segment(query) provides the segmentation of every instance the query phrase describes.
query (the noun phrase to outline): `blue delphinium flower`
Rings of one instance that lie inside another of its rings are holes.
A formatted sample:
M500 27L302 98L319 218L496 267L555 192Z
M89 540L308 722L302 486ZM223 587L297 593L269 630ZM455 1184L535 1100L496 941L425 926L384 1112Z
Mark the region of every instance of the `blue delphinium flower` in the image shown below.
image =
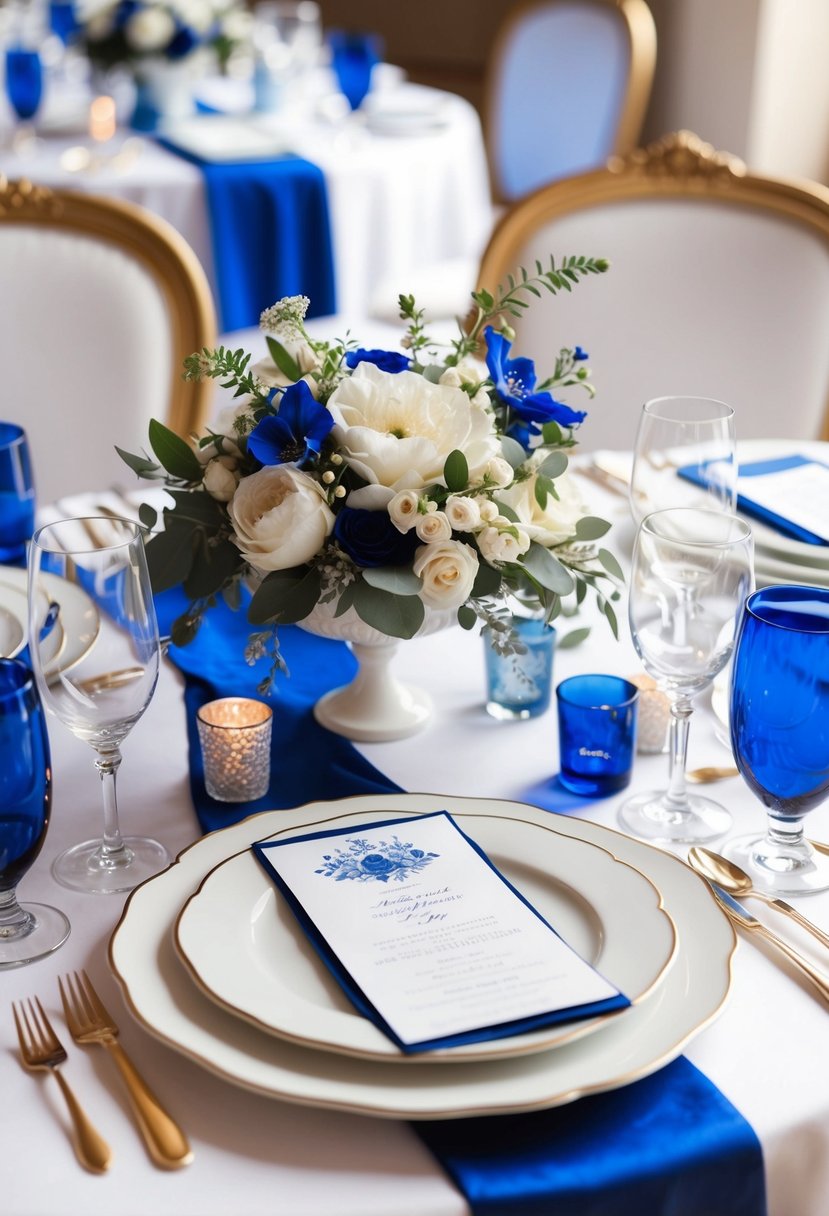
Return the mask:
M588 353L580 346L577 344L573 351L573 358L575 362L588 360L589 356Z
M387 511L346 507L341 508L336 517L333 533L342 550L358 565L365 568L405 565L413 559L415 549L420 543L414 530L403 534L394 526Z
M318 454L324 441L335 422L329 411L315 400L306 382L299 381L284 391L277 415L263 418L249 436L247 443L248 449L264 466L288 463L302 466L312 453Z
M354 369L362 362L374 363L380 370L390 373L397 373L409 369L411 361L409 357L401 353L379 349L368 349L360 348L346 353L346 364L350 369Z
M551 421L569 427L581 424L587 412L574 410L553 398L549 391L534 392L537 379L533 360L523 357L509 359L512 344L504 335L488 326L484 332L487 345L486 363L498 395L518 419L506 432L527 448L532 437L539 434L544 423Z

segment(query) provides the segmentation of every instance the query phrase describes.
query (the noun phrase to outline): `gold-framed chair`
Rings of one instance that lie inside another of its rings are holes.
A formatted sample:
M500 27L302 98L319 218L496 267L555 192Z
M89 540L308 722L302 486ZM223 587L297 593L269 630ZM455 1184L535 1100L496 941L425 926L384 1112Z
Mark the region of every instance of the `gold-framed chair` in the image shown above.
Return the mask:
M132 203L0 178L0 352L3 368L3 416L23 425L29 435L38 497L43 502L133 477L114 451L115 445L134 451L146 447L149 418L157 416L183 437L204 428L212 385L183 381L182 361L187 354L216 342L216 317L210 288L199 260L170 224Z
M579 441L583 448L631 448L641 407L647 399L675 393L722 398L735 408L738 437L829 438L829 188L813 183L786 181L750 173L738 159L716 151L690 132L677 132L623 158L613 158L605 168L545 187L510 208L494 231L480 268L480 284L492 291L517 267L568 255L608 257L611 269L566 293L537 300L517 325L516 352L537 358L542 371L560 346L581 345L588 350L597 393Z
M487 64L483 114L493 194L497 202L510 202L551 181L602 166L610 155L627 153L637 145L652 86L656 57L656 28L646 0L527 0L509 10L494 42Z

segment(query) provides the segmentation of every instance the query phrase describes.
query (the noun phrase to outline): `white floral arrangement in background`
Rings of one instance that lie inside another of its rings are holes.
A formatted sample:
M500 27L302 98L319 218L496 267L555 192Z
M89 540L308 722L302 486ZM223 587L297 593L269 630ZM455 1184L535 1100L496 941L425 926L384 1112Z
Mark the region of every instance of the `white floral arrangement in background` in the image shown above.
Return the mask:
M221 63L226 61L234 47L250 39L253 18L245 5L230 0L80 0L77 10L81 39L91 61L103 67L110 67L120 64L136 64L149 59L177 62L189 59L200 52L213 51Z
M239 399L223 411L215 428L191 445L157 422L150 424L152 456L120 453L138 476L164 481L175 502L146 548L155 590L182 584L190 605L173 625L173 642L187 644L218 595L238 607L244 585L255 586L247 617L257 629L247 650L250 662L270 652L271 666L263 691L284 666L278 646L278 626L301 621L323 603L337 617L352 609L364 623L395 639L414 637L431 609L454 610L462 627L488 626L493 645L503 653L523 648L510 624L513 596L552 622L569 599L574 612L590 588L615 633L614 601L622 572L613 554L596 545L610 524L588 514L567 463L585 414L560 401L551 391L571 387L593 393L583 349L561 349L551 375L539 384L532 360L510 357L515 335L507 318L521 316L530 296L569 290L584 278L607 270L605 260L579 257L511 277L508 288L473 292L474 317L446 347L430 339L413 297L400 296L400 315L407 324L400 351L366 350L350 339L317 341L305 330L306 297L287 297L261 315L269 356L253 366L245 351L203 350L185 360L185 379L216 378ZM150 530L156 527L156 513L145 505L141 518ZM568 637L579 641L588 631L580 628Z

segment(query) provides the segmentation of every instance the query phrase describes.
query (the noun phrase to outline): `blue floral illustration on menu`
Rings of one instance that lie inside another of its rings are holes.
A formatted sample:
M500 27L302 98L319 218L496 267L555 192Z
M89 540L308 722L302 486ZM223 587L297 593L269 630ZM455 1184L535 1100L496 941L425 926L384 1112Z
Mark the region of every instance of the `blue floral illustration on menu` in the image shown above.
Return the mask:
M371 842L365 839L351 838L346 840L347 850L336 848L333 853L323 855L323 864L314 872L329 877L334 877L336 881L355 880L362 882L375 880L386 883L390 880L404 881L421 872L438 854L413 847L412 842L401 842L395 834L390 841Z

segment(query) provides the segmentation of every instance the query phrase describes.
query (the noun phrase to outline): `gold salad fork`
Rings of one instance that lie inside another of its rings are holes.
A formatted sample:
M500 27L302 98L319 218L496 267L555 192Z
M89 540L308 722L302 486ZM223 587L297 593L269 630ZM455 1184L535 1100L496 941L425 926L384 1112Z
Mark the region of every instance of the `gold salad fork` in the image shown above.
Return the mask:
M194 1157L185 1134L163 1108L141 1077L118 1041L118 1029L95 991L84 970L58 980L66 1021L75 1042L82 1044L98 1043L112 1055L125 1083L130 1103L145 1144L154 1163L162 1168L173 1169L189 1164Z
M112 1156L110 1148L89 1121L59 1068L68 1057L56 1035L39 1000L35 997L35 1004L30 1000L17 1006L13 1002L12 1009L20 1047L21 1060L25 1068L32 1071L50 1071L58 1083L67 1105L73 1126L73 1147L80 1163L91 1172L100 1173L108 1169Z

